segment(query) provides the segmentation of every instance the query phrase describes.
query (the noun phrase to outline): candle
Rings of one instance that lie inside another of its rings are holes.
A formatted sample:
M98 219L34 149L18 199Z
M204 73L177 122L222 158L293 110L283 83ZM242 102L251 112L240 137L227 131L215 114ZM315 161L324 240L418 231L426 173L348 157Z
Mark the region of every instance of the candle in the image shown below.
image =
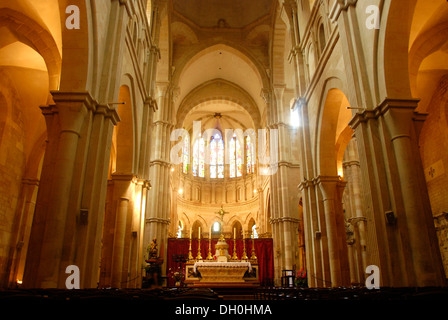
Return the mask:
M236 239L236 228L234 228L234 239Z
M209 235L209 239L211 239L211 234L212 230L211 232L212 227L210 225Z
M199 227L199 233L198 238L201 239L201 227Z

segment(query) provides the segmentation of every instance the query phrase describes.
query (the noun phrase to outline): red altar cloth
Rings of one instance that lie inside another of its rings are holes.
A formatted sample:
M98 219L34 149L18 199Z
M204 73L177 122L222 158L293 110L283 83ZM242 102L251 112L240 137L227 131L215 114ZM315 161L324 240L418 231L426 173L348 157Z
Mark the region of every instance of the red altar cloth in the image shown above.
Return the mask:
M274 277L273 244L273 240L270 238L263 238L259 239L245 239L246 243L246 255L250 258L252 251L252 244L254 241L255 247L255 253L258 259L259 279L261 284L270 280L271 282ZM186 255L188 258L189 246L190 240L186 238L180 239L172 238L168 239L167 252L167 258L166 271L169 276L170 271L177 270L180 264L174 260L175 255ZM209 240L207 239L201 239L201 254L204 262L208 254ZM236 239L236 251L240 260L243 252L243 239ZM192 239L191 244L193 257L197 257L198 239ZM234 248L234 239L227 239L229 255L232 256ZM211 242L211 251L213 256L215 253L215 246L218 240L214 238ZM168 277L168 286L174 286L175 280Z

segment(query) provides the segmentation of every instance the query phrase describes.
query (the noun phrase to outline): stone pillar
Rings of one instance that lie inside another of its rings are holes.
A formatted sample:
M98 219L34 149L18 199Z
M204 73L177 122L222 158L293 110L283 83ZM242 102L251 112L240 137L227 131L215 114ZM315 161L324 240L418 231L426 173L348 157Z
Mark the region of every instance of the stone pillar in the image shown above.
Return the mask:
M134 177L133 175L121 174L112 174L113 192L113 196L111 201L112 207L110 213L114 213L114 219L111 220L111 224L108 229L113 231L111 263L110 286L114 288L122 288L126 287L127 275L128 271L124 263L130 259L125 255L130 244L126 242L127 230L131 229L127 227L130 222L128 217L132 210L130 205L130 201L132 194L132 188Z
M84 288L95 288L98 284L98 275L100 266L101 256L102 233L104 222L104 215L107 191L107 181L110 158L111 144L114 127L118 123L119 119L117 111L112 107L108 105L97 105L93 115L88 147L88 153L85 166L85 177L82 182L81 189L80 210L83 216L78 219L77 230L76 249L77 253L75 259L71 261L66 260L65 264L75 264L82 270L81 285Z
M30 233L35 207L36 198L39 184L39 180L35 179L23 179L22 182L21 195L17 205L18 217L15 222L13 235L16 237L11 242L13 250L11 262L9 283L11 287L14 285L17 280L22 280L25 264L25 260L28 248Z
M363 212L361 176L359 160L357 153L357 145L356 138L352 138L346 149L344 156L343 169L344 167L344 178L347 182L346 195L346 220L350 227L353 233L353 242L350 246L351 250L353 265L351 269L353 276L352 283L357 284L363 284L365 280L365 272L367 265L367 245L365 232L366 222Z
M34 244L27 253L27 266L25 271L24 282L24 287L39 287L46 288L65 287L65 271L66 265L61 265L61 261L67 260L71 254L70 250L72 239L69 235L74 233L77 213L70 205L72 185L77 157L78 145L85 124L90 116L95 103L89 93L67 93L57 92L53 93L56 106L43 108L49 130L49 137L54 143L45 157L49 160L45 165L48 168L41 173L49 176L44 191L37 201L35 225L31 234L30 243Z
M328 244L328 251L331 281L331 285L335 287L348 285L348 280L347 273L349 270L348 258L345 246L345 226L341 209L343 208L338 208L338 203L342 203L339 196L340 192L337 190L340 183L339 177L324 177L320 176L315 180L322 193L323 198L326 233ZM344 239L343 243L340 242Z
M412 259L415 276L415 286L436 286L443 283L443 279L440 266L435 263L441 261L434 230L434 223L428 223L428 217L432 217L426 188L426 184L422 178L420 159L415 152L419 149L414 147L417 143L413 126L414 111L417 107L417 100L397 100L387 99L378 107L384 119L384 124L387 129L395 158L396 165L403 202L404 216L400 216L398 211L395 216L402 218L407 227L410 248L412 252Z
M312 161L311 152L310 134L308 124L308 107L303 99L299 99L298 108L297 112L300 114L301 121L298 132L299 136L301 164L300 176L302 181L298 187L302 195L304 238L305 240L308 282L309 287L324 287L330 285L329 276L325 270L327 269L325 261L327 257L324 255L325 247L325 243L322 243L322 229L320 225L318 199L319 189L310 178L314 176L314 169Z
M355 131L357 140L364 185L364 209L366 220L367 265L374 264L381 268L381 286L436 286L445 284L441 261L423 173L420 161L416 133L413 122L416 115L414 111L417 105L416 100L398 100L388 99L375 109L357 113L349 124Z
M268 173L271 184L270 202L271 216L270 220L272 227L274 246L274 262L276 283L280 284L282 270L290 270L298 266L298 256L294 255L298 248L297 230L299 221L297 208L299 201L296 193L291 185L291 177L298 175L298 167L291 158L292 141L290 137L294 133L292 128L288 125L290 113L289 108L282 102L285 98L285 86L279 85L273 88L272 92L267 90L264 91L264 98L267 104L268 117L267 120L269 131L268 137L269 151L269 163L264 166L269 165Z
M148 210L145 219L145 228L143 240L145 248L149 245L153 238L157 239L159 250L159 254L165 255L168 236L168 225L170 224L171 198L170 171L171 167L170 158L170 147L171 149L170 135L173 128L173 114L172 107L173 93L168 83L159 83L157 103L159 108L154 115L151 156L150 167L150 174L152 185L151 191L149 193L147 206ZM162 273L164 274L164 266L166 262L166 257L162 268Z

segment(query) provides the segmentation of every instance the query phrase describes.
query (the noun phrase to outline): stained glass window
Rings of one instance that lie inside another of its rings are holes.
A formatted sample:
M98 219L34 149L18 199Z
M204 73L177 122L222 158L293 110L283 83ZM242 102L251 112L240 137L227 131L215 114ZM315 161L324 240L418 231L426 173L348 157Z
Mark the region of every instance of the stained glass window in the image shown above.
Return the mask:
M254 156L255 154L254 149L254 145L252 144L250 136L247 136L246 139L246 160L247 174L251 174L254 173L255 162L255 158Z
M237 135L234 135L230 142L229 152L230 156L230 166L229 170L231 178L235 177L239 177L242 175L243 169L243 150L244 150L241 146L239 141L236 136Z
M240 139L236 139L236 155L237 173L237 177L241 176L243 171L243 147L241 147L239 140Z
M205 165L204 161L205 157L205 142L203 138L200 138L199 143L199 177L204 177L205 175Z
M220 135L217 134L211 138L210 149L210 178L224 178L224 143Z
M190 152L190 142L189 135L185 135L183 143L183 149L182 153L183 161L183 173L186 174L188 173L189 162Z
M196 140L193 147L193 167L192 165L193 176L205 177L204 176L204 171L205 173L204 164L204 150L205 148L204 139L201 137L197 139Z
M231 178L235 177L236 165L235 149L236 143L236 137L234 136L230 141L229 149L230 161L230 169L229 167L230 176Z
M210 178L216 178L217 174L217 140L214 136L211 138L210 149Z
M218 153L217 158L217 164L218 178L224 178L224 142L222 138L221 137L218 141L217 152Z

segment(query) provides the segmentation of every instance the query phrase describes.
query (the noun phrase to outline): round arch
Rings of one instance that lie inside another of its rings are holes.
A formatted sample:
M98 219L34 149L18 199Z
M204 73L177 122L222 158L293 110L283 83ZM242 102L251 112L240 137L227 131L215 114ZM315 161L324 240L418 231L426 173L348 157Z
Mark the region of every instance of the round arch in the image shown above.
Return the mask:
M350 105L346 96L340 88L344 88L341 80L337 78L331 78L326 81L323 92L316 127L316 134L317 140L315 146L315 156L317 164L317 175L328 176L336 176L338 173L338 165L337 160L344 151L346 146L350 140L351 136L350 132L351 128L348 128L348 124L353 114L347 109Z
M398 97L403 99L412 97L409 79L408 57L409 39L412 18L417 0L409 0L404 7L402 3L395 1L383 1L383 6L381 23L378 38L378 62L377 66L379 99L382 101L387 98Z
M244 108L248 112L252 119L256 128L260 128L261 116L255 102L249 94L243 89L235 84L223 79L215 79L202 84L193 90L184 98L179 107L177 113L177 126L181 127L188 113L195 107L200 104L209 102L215 100L227 101L231 103L234 103Z
M115 164L117 172L129 174L134 172L135 146L134 126L133 115L133 101L131 88L127 85L122 85L119 90L119 101L125 103L118 105L117 111L120 117L120 121L114 129L114 139L116 144L115 148L116 152L116 162Z
M40 54L44 60L48 71L49 79L49 90L57 90L59 87L59 82L61 74L61 67L62 59L58 49L58 47L52 35L38 23L25 15L9 8L0 8L0 27L6 27L17 35L18 35L21 41L35 49Z

